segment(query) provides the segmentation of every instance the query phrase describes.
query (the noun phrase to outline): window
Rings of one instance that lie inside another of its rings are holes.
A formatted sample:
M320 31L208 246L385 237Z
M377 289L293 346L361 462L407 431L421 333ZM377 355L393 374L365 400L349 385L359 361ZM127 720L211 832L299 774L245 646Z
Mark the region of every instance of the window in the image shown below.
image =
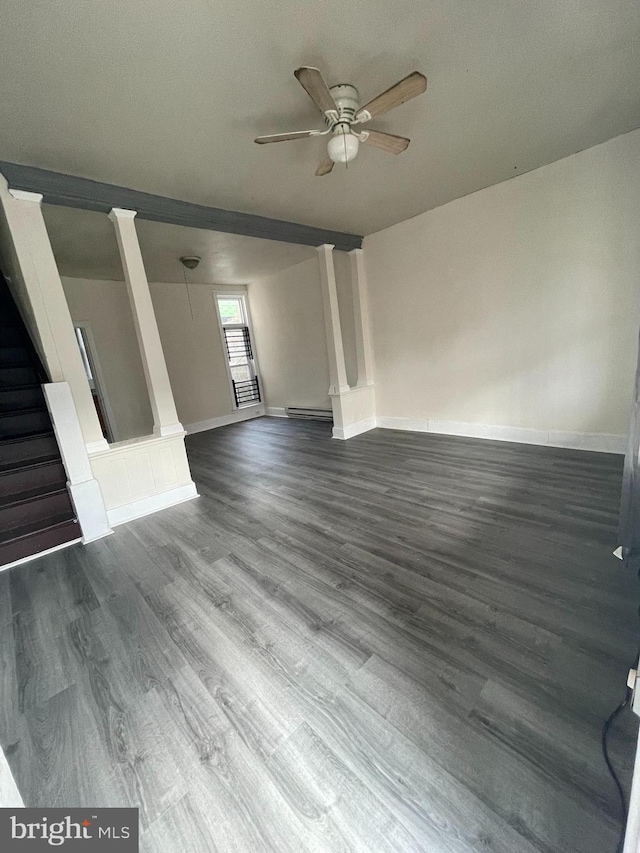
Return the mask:
M245 324L244 301L242 297L218 297L218 304L221 322L223 326L235 324L240 325Z
M261 402L261 397L244 296L217 296L216 299L228 363L228 370L236 406L243 407Z

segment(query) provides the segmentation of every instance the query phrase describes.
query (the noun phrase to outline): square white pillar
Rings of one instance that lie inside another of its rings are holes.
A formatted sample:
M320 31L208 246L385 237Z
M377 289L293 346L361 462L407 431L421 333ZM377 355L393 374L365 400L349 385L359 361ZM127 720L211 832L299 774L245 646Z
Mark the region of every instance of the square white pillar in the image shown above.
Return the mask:
M357 387L373 385L373 361L370 328L367 301L365 272L363 250L359 248L349 252L354 315L356 353L357 367Z
M165 436L184 433L184 429L178 418L152 302L134 221L135 211L117 208L113 208L108 216L114 224L121 259L127 285L140 352L154 420L154 435Z
M329 395L339 394L350 389L347 378L339 313L333 254L334 245L324 244L316 248L319 254L320 277L322 289L324 316L330 379Z

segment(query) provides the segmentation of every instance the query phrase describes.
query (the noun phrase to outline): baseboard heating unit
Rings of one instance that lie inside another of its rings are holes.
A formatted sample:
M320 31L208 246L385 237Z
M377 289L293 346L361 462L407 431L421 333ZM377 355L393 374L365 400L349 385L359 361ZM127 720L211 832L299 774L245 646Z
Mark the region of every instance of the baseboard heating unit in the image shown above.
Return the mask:
M333 415L331 410L328 410L316 408L292 407L286 407L285 410L286 415L291 418L312 419L333 422Z

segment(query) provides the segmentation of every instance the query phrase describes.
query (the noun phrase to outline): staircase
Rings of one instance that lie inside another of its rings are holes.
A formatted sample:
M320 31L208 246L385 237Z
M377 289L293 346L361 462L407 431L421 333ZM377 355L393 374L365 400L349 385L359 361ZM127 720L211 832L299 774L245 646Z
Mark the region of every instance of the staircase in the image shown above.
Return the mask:
M80 538L81 534L66 485L66 475L40 384L47 381L43 369L4 279L0 273L0 567Z

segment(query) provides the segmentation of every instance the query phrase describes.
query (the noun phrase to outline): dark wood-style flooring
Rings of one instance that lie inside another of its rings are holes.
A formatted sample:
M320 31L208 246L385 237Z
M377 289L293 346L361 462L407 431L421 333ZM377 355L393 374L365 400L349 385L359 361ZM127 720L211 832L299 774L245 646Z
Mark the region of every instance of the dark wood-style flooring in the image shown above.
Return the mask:
M600 753L600 725L624 693L627 668L637 648L637 583L613 556L622 460L616 456L440 436L377 430L346 442L332 440L326 424L262 418L188 437L189 457L201 498L119 528L114 535L85 547L77 546L0 575L0 741L27 806L139 805L145 853L258 853L262 851L427 851L431 853L615 853L620 807ZM612 757L628 785L637 728L630 713L612 734Z

